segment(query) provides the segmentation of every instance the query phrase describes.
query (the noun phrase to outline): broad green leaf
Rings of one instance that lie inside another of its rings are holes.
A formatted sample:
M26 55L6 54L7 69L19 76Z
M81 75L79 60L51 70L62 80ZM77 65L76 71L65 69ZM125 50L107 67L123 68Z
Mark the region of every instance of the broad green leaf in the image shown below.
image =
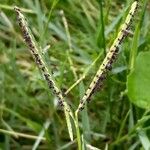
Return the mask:
M136 60L135 67L135 68L129 75L127 80L127 84L128 96L131 102L132 102L136 105L140 107L145 109L149 109L150 107L150 53L149 51L147 52L141 52L138 56Z

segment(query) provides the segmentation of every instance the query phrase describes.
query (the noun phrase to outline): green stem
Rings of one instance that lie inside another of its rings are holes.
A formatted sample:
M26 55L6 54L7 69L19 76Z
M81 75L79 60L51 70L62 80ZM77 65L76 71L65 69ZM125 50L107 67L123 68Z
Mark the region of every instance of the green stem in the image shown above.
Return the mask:
M81 140L80 131L78 119L78 112L76 110L75 115L75 125L77 137L78 149L78 150L82 150Z

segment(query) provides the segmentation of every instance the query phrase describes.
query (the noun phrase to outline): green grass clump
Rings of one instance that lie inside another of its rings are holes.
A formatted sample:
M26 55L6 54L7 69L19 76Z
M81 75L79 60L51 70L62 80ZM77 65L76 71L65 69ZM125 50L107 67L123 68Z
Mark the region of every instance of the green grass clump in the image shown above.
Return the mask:
M0 36L1 40L0 45L0 132L0 149L77 149L77 142L80 146L79 140L82 144L82 149L128 149L132 150L137 149L149 149L150 145L149 138L149 124L150 118L149 107L144 107L148 103L150 97L148 85L150 84L148 64L150 33L149 31L150 27L149 0L143 0L139 2L140 7L131 28L131 38L127 38L121 46L119 56L113 67L112 71L108 74L102 90L93 95L91 103L85 106L85 109L79 114L78 118L68 118L72 126L74 140L70 141L68 130L66 123L65 116L62 109L58 104L57 98L50 92L48 87L45 83L24 43L20 29L17 22L16 15L13 9L15 5L18 6L26 17L30 28L35 38L36 44L42 57L46 63L48 68L52 73L57 85L65 95L65 100L71 107L74 112L78 107L79 103L108 51L119 31L129 11L131 5L133 1L129 0L121 1L97 1L77 0L29 1L11 1L5 0L0 3ZM138 86L142 87L138 93ZM75 131L77 129L77 136Z

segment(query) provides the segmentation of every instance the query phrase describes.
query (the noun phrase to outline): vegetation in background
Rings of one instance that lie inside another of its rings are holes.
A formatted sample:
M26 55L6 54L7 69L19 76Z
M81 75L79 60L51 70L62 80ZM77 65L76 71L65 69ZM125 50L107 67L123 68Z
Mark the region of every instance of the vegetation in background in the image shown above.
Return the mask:
M58 85L64 93L68 104L72 106L74 110L76 110L82 97L94 76L99 66L102 62L109 48L119 32L120 26L123 23L133 1L129 0L123 1L117 1L75 0L62 0L44 1L40 0L28 1L24 0L20 1L0 0L0 36L1 40L0 45L0 137L0 149L77 149L77 139L70 141L64 114L62 109L57 102L57 98L50 93L48 88L38 70L25 45L19 28L14 10L15 5L20 7L27 18L32 32L42 55L52 73ZM144 149L148 150L150 147L149 137L150 99L150 77L149 72L150 42L150 4L148 0L143 0L139 2L140 6L138 14L131 30L134 34L132 38L127 38L120 48L120 52L119 57L114 65L112 70L108 75L102 90L94 95L90 103L79 116L79 123L82 145L82 149ZM73 127L73 133L75 133L75 127Z

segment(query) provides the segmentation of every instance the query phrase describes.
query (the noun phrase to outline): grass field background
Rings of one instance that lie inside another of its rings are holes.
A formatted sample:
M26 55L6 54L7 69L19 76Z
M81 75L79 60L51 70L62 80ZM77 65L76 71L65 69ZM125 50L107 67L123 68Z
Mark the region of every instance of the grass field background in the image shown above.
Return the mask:
M80 83L67 93L66 99L73 110L77 109L79 102L88 86L92 80L96 72L119 31L121 24L123 23L133 1L129 0L120 1L116 0L113 1L109 0L104 1L98 0L35 0L31 1L27 0L0 0L0 149L5 150L16 149L20 150L30 149L51 150L55 149L64 150L77 149L76 134L73 129L74 136L74 140L70 141L63 109L57 104L57 100L54 95L50 92L37 67L33 60L29 51L23 40L21 32L17 22L14 6L18 6L26 17L32 32L39 48L60 89L65 93L77 80L81 78ZM135 16L130 30L133 34L125 40L120 47L119 57L114 64L112 70L108 74L102 89L93 96L91 101L79 115L79 123L83 147L81 149L97 150L95 149L134 150L144 149L149 150L150 146L150 131L149 122L150 114L149 110L150 106L150 26L150 2L147 0L141 0L139 3L139 8ZM68 30L64 24L64 16L68 25ZM14 132L20 133L24 135L15 134ZM40 141L38 137L44 137ZM62 17L62 10L64 13Z

